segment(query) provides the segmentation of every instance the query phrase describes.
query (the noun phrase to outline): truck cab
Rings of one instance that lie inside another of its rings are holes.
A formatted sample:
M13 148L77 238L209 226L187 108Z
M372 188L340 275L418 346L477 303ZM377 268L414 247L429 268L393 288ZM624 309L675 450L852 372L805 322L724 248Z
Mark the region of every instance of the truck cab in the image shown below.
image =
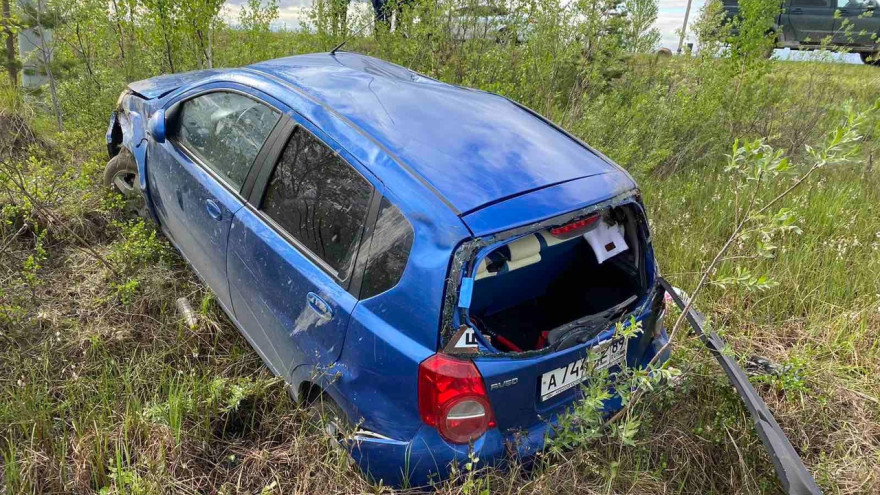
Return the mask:
M878 8L878 0L786 0L774 24L773 30L777 48L789 48L795 50L816 50L828 47L842 47L859 54L865 63L875 63L876 56L880 48L877 39L880 34L880 17L875 13ZM728 19L734 19L740 15L738 0L724 0L723 3Z

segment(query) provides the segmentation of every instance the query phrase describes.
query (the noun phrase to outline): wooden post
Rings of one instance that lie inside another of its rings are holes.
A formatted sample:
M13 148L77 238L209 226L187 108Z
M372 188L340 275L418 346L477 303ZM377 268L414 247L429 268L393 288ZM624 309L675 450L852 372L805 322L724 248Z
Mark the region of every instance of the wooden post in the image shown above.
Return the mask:
M685 36L687 31L687 25L691 8L692 0L688 0L684 19L681 30L680 39L676 53L679 54L681 53L684 41Z

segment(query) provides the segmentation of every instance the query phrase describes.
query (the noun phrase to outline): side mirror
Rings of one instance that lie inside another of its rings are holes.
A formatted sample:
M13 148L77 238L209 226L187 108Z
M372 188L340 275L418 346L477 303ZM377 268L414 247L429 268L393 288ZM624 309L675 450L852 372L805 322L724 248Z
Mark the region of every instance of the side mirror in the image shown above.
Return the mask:
M151 116L148 122L148 132L156 143L164 143L166 139L166 125L165 112L163 109L159 109Z

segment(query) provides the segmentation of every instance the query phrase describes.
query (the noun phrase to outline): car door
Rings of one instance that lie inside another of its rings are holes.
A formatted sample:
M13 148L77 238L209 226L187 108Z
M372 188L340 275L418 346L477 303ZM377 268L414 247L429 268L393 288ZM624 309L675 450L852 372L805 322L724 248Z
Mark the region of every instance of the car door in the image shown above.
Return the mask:
M820 43L827 37L831 36L834 28L834 20L835 0L791 0L786 9L784 15L788 20L795 41L802 43ZM785 37L788 38L788 32Z
M863 45L873 46L880 31L880 17L878 17L876 0L837 0L837 9L841 14L835 21L834 43L844 45Z
M268 159L259 172L247 206L235 214L229 237L228 271L231 297L236 318L251 342L274 372L288 379L297 365L315 365L318 373L332 373L331 365L339 357L350 316L358 301L356 296L360 281L354 266L367 225L373 225L378 207L378 195L365 170L326 136L309 123L290 119L289 137L276 140L278 160Z
M154 190L161 224L168 235L203 280L214 292L225 307L229 308L231 303L226 273L226 243L233 216L243 205L242 188L257 156L281 115L278 110L251 95L226 87L213 87L184 95L168 104L165 111L169 138L163 143L151 143L149 151L148 181Z

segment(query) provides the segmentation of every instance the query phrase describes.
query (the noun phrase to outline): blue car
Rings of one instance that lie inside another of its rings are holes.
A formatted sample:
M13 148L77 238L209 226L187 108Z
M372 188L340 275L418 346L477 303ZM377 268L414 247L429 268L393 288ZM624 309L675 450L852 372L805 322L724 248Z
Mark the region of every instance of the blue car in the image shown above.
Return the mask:
M467 462L471 452L483 463L502 465L515 456L526 460L542 449L557 419L582 393L588 349L600 356L597 366L613 372L623 366L644 366L668 341L662 322L664 298L658 279L645 211L634 179L608 158L529 109L502 96L443 83L394 64L354 53L336 52L282 58L237 69L210 70L161 76L130 84L120 98L106 134L110 159L104 183L136 199L212 291L229 317L273 372L284 379L297 399L329 404L352 430L342 443L369 477L390 484L423 484L446 475L453 463ZM615 335L615 322L641 321L641 336L626 340ZM619 400L609 400L608 412L620 407Z

